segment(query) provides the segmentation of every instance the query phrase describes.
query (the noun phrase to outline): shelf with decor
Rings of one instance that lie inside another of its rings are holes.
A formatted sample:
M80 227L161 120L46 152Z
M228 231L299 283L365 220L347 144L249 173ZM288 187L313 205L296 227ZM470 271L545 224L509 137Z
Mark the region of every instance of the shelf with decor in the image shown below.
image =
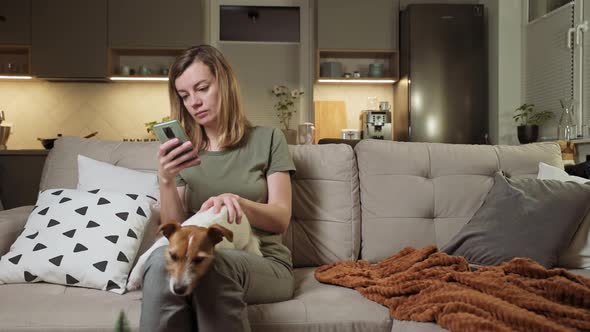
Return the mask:
M164 48L160 49L154 48L109 48L108 71L109 79L113 81L168 81L168 69L175 59L184 49L168 48Z
M30 68L31 59L30 54L31 47L24 45L0 45L0 78L5 79L31 79Z
M398 79L398 53L391 50L354 50L332 49L318 49L316 59L316 83L321 84L394 84Z

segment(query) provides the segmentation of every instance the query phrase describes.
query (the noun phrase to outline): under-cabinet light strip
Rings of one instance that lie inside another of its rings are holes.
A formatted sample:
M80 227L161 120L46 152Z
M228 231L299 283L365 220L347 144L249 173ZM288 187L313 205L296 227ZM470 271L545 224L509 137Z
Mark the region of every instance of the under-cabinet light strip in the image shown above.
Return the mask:
M22 80L31 79L34 77L30 76L24 76L6 75L0 75L0 79L15 79Z
M114 77L109 77L110 80L117 81L168 81L168 77L136 77L116 76L112 76Z
M394 83L397 81L389 79L377 80L365 79L367 80L359 79L319 79L318 82L323 83L369 83L373 84L378 83L389 84Z

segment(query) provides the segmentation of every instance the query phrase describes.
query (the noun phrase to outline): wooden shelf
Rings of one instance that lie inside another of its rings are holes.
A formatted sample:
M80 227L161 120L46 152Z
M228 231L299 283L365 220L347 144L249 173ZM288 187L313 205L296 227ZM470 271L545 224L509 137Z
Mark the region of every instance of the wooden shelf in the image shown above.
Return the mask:
M30 53L31 47L26 45L0 45L0 75L19 76L30 75Z
M318 49L316 59L316 83L321 84L338 84L342 83L349 84L392 84L398 80L398 52L391 50L379 50L371 49L365 50L343 49ZM321 64L325 62L336 62L342 64L342 77L325 77L321 76ZM383 64L383 71L382 75L377 77L369 76L369 64L378 63ZM360 72L360 77L352 77L348 78L343 75L348 72L352 76L354 72ZM343 80L339 82L325 82L325 80Z
M111 78L112 76L125 77L147 77L166 78L169 67L175 59L184 49L166 48L159 49L153 48L109 48L108 74ZM130 71L129 76L122 72L122 66L128 66ZM141 68L145 66L148 71L143 73Z

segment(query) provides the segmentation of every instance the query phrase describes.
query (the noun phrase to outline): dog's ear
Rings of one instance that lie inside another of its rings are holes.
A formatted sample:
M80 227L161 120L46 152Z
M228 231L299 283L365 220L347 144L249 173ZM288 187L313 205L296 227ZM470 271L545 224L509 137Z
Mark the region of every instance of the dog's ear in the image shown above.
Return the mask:
M162 232L165 237L168 238L178 230L181 226L177 223L173 222L169 222L161 225L158 230L158 232Z
M212 240L215 244L221 242L223 237L225 237L228 241L233 242L233 232L229 230L224 227L217 224L212 224L214 225L209 226L207 233L207 234Z

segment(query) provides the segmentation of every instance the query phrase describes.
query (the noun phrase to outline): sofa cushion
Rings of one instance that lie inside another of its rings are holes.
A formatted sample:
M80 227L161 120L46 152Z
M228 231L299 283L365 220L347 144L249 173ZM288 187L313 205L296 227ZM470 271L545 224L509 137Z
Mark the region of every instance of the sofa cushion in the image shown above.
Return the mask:
M77 157L80 154L93 159L114 165L136 170L144 171L152 173L156 173L158 168L158 163L156 157L159 145L159 142L126 142L85 139L77 137L64 137L55 141L54 148L50 150L45 162L41 178L40 186L40 190L52 188L66 188L75 189L78 183L78 168Z
M570 241L590 206L590 185L552 180L524 179L510 179L497 172L494 178L494 184L481 207L467 224L440 250L452 255L463 256L472 264L485 265L497 265L517 257L529 257L547 268L551 268L556 264L559 251Z
M310 266L315 266L332 263L341 260L352 260L358 258L360 243L360 216L358 170L354 153L350 146L342 144L329 144L325 145L308 145L288 146L297 170L292 180L293 195L292 220L288 230L284 236L284 242L291 250L295 267Z
M361 258L374 262L389 256L407 246L420 248L430 244L440 247L448 242L475 213L482 204L493 183L492 178L497 171L504 170L508 175L518 177L536 177L540 161L563 168L559 146L554 143L542 143L517 146L498 146L401 142L364 140L355 146L358 162L361 194L362 232Z
M138 331L141 308L141 293L137 291L122 295L96 290L41 283L35 284L24 284L0 285L0 331L36 331L51 332L74 331L86 332L91 331L113 331L118 317L121 311L125 313L133 331Z
M292 300L277 303L248 306L249 319L253 331L279 331L283 332L292 331L385 331L390 332L392 322L387 308L377 303L364 298L361 294L354 290L342 287L319 283L314 276L314 268L303 268L294 270L295 283L296 287Z

